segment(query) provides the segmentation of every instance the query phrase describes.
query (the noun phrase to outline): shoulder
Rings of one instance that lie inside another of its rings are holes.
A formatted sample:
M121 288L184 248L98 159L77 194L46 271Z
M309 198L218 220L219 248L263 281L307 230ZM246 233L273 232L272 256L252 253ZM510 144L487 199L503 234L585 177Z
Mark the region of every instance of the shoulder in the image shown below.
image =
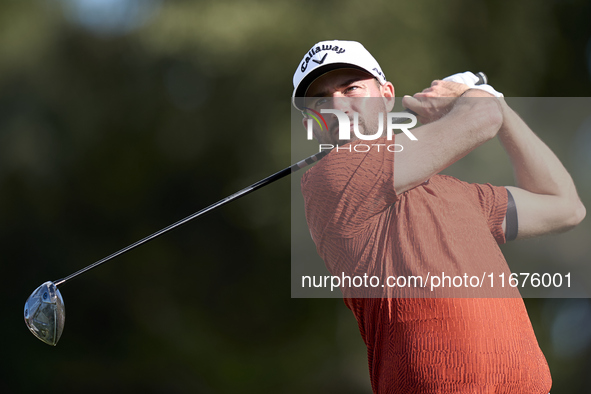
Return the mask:
M334 149L325 157L304 174L302 178L302 186L304 190L311 188L331 189L337 191L349 186L360 186L364 188L368 188L386 180L391 180L393 176L393 164L394 158L393 154L375 145L368 150L356 150L356 146L364 141L356 141Z
M354 165L351 161L347 160L346 155L340 154L340 152L332 151L320 161L316 163L313 167L306 171L302 177L301 184L302 193L307 197L311 198L315 196L322 195L331 190L337 190L342 188L346 184L347 179L354 170Z

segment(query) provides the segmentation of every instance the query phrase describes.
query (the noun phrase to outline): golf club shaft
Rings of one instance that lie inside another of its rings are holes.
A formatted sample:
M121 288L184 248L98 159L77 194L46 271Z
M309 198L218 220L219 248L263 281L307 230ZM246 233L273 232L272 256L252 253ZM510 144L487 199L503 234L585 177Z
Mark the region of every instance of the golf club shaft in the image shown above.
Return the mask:
M56 287L77 276L82 274L110 260L152 240L206 213L224 205L239 198L305 167L319 160L330 152L327 150L323 150L311 156L257 182L217 202L146 237L106 257L68 276L53 282ZM475 73L479 79L476 83L478 85L487 83L487 76L482 72Z
M154 239L204 214L235 200L290 174L308 166L319 160L330 152L327 150L323 150L278 172L267 177L227 197L164 228L124 248L64 278L54 281L54 285L58 286L77 276L82 274L108 261L129 251Z

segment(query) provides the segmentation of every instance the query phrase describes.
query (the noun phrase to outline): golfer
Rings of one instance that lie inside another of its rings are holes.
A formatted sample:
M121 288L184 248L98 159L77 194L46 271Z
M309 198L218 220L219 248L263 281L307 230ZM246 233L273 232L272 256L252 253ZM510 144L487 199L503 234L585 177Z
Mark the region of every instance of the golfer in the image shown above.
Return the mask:
M370 141L357 135L371 136L386 123L380 116L393 110L395 90L372 55L360 43L348 41L324 41L313 46L298 65L294 77L294 104L307 116L313 113L323 114L327 128L314 124L313 134L320 144L337 147L305 174L302 183L307 222L318 251L332 275L374 275L381 279L403 273L422 275L443 271L460 274L477 268L489 272L507 271L507 264L498 246L509 240L565 231L577 225L586 214L570 176L556 156L529 128L490 85L476 85L477 77L470 73L457 74L445 80L437 80L420 93L402 98L402 105L415 113L422 126L410 130L416 141L405 133ZM547 394L551 387L551 377L545 357L539 347L523 302L519 296L458 298L442 297L417 297L410 293L384 291L379 298L369 287L363 290L344 286L345 303L355 315L361 335L367 347L371 385L375 393L508 393ZM495 186L488 184L471 184L439 173L478 146L496 137L499 139L511 161L516 179L516 186ZM336 109L353 118L357 112L357 124L349 129L350 139L342 140ZM394 143L404 149L384 149Z

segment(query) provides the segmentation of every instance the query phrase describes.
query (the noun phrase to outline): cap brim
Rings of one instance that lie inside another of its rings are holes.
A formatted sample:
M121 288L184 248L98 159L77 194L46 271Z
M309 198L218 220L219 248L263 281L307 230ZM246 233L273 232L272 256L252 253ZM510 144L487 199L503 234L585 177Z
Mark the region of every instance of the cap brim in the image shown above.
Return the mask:
M292 98L295 106L299 109L302 109L303 105L298 105L295 100L299 98L304 98L309 87L313 82L321 76L333 70L346 68L355 69L366 72L372 77L375 77L369 71L361 67L347 63L333 63L325 65L316 68L306 75L300 82L295 90Z

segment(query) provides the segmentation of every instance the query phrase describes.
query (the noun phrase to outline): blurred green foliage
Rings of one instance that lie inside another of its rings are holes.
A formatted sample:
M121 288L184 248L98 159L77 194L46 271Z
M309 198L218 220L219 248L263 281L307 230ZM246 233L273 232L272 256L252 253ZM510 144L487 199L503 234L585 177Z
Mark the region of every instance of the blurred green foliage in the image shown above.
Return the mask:
M244 393L369 393L365 350L354 319L341 300L290 299L290 183L280 182L187 225L60 288L68 311L64 334L57 348L47 347L30 336L22 322L22 305L32 290L46 280L56 280L290 164L289 125L292 73L304 53L317 41L334 38L359 40L375 55L400 96L421 90L434 79L465 70L485 70L496 88L509 96L590 96L591 84L589 73L590 3L574 0L504 2L487 0L417 1L275 1L269 0L165 1L101 1L41 0L0 3L0 243L6 307L2 320L1 393L49 392ZM558 320L564 334L590 329L583 317L590 304L585 300L527 300L529 314L554 376L553 392L580 393L588 388L591 351L560 352L563 343L552 337ZM578 260L589 262L588 226L558 238L565 254L575 246ZM455 171L495 176L495 169L477 161ZM524 258L546 241L532 241L528 246L507 246L515 258ZM589 171L581 171L577 182L590 202ZM567 160L571 151L566 139L551 146Z

